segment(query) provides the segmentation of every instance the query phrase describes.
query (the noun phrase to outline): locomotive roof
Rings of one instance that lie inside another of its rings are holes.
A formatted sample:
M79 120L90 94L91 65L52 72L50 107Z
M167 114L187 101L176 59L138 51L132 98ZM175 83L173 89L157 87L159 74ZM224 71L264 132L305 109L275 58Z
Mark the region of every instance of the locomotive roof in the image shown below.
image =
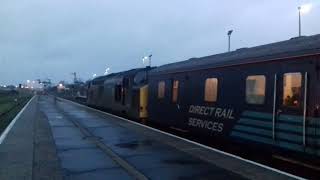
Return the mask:
M194 70L210 68L242 64L266 61L274 59L298 56L311 54L320 53L320 34L317 35L297 37L284 41L263 45L250 48L243 48L230 52L213 55L199 58L192 58L188 60L173 63L160 66L152 70L151 73L152 74L172 73L176 72Z
M91 80L91 82L95 84L99 84L103 83L106 79L115 75L115 73L111 73L113 74L103 75L105 76L99 76Z
M137 68L133 69L125 71L114 73L113 73L106 75L97 77L92 80L93 83L96 84L101 84L106 80L110 78L119 77L127 75L131 75L136 73L140 71L146 69L144 68Z

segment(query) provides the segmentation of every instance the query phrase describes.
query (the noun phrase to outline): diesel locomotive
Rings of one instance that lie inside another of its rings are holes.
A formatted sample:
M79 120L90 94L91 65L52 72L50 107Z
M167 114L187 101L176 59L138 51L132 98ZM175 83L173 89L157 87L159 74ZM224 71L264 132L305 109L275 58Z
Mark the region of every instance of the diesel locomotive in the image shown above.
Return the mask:
M148 72L154 68L148 67L144 68L134 69L127 71L116 73L111 74L95 78L90 82L88 86L87 105L96 108L107 110L116 113L125 115L136 120L146 120L148 116L147 108L148 98L148 87L147 83L148 77Z
M307 155L319 159L320 153L320 35L293 38L289 40L250 48L243 48L230 52L168 64L155 68L141 68L100 77L92 80L88 89L88 105L125 114L137 120L142 119L193 134L198 134L209 139L222 139L229 142L237 142Z

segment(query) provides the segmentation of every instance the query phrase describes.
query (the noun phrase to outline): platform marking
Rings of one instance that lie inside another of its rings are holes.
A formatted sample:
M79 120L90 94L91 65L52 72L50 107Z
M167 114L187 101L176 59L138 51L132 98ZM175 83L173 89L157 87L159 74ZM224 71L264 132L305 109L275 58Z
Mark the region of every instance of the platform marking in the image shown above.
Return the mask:
M59 98L60 99L64 101L67 101L71 103L100 113L115 117L133 124L152 130L169 136L185 141L189 143L194 144L203 148L211 150L224 155L232 157L236 159L241 160L248 163L267 169L278 173L295 179L302 180L306 180L305 178L301 177L282 171L265 165L246 159L243 158L239 156L222 151L205 145L186 139L169 133L150 127L133 121L127 119L116 115L112 114L96 109L68 100L67 99Z
M10 123L3 132L0 137L0 144L2 144L2 143L5 139L7 135L10 131L14 125L17 120L18 119L19 119L21 115L24 111L26 108L30 103L36 96L33 96L28 102L20 111Z

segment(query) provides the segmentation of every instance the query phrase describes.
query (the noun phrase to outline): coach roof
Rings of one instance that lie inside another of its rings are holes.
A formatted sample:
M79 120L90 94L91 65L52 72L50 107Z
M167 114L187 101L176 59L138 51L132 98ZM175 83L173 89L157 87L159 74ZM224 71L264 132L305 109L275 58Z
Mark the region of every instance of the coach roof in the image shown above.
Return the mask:
M176 72L194 70L219 67L226 66L243 64L266 61L276 59L306 55L313 54L320 54L320 34L317 35L297 37L289 40L259 46L250 48L243 48L230 52L219 54L198 58L192 58L188 60L169 64L160 66L152 70L151 73L152 74L172 73Z

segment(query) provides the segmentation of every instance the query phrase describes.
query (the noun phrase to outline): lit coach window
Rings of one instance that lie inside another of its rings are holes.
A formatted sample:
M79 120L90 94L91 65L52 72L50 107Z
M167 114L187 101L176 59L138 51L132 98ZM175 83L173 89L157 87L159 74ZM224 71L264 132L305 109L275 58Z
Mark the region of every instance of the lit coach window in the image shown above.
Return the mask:
M246 80L246 102L249 104L264 104L265 99L265 95L266 79L264 75L256 75L252 76L248 76Z
M178 80L174 80L173 83L173 87L172 94L173 92L172 97L172 102L175 103L177 102L178 95L179 81Z
M207 78L205 82L205 95L204 100L207 102L216 102L217 98L218 88L217 90L218 84L218 79L216 78Z
M301 88L302 78L301 73L285 73L283 77L283 104L284 106L299 107L301 102L300 103L301 97Z
M158 84L158 98L160 99L164 98L165 94L165 82L164 81L160 81Z

